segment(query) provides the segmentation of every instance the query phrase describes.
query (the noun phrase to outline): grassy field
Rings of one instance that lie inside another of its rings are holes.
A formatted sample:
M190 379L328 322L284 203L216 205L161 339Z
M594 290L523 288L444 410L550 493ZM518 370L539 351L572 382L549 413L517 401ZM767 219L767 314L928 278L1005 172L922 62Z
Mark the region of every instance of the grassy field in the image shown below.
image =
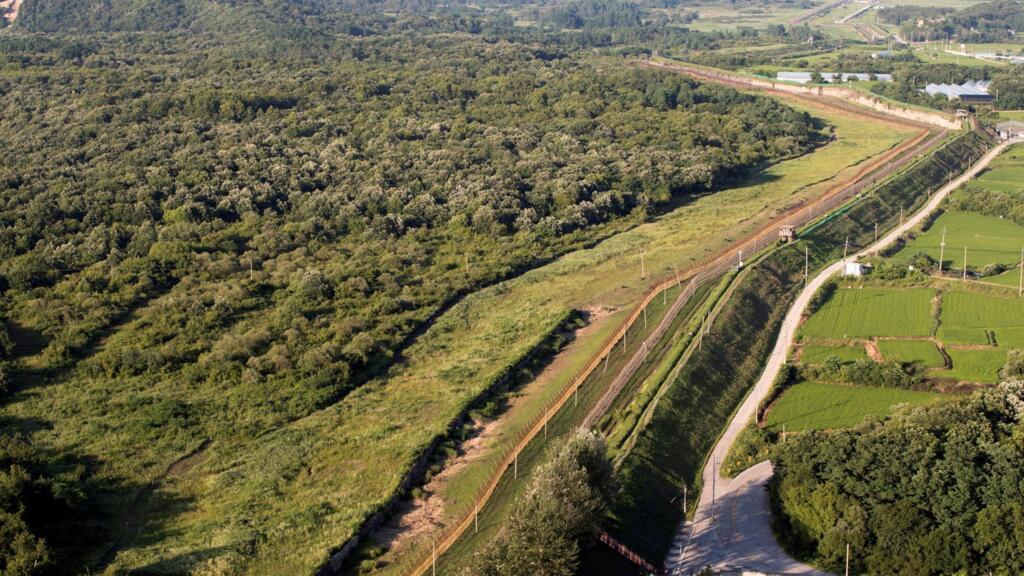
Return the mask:
M871 415L881 417L888 414L897 406L902 404L919 405L935 401L941 395L933 393L884 388L862 387L810 382L792 385L766 414L766 424L771 431L780 432L784 427L787 432L821 429L833 429L855 426Z
M839 288L824 305L809 318L800 330L801 335L808 338L829 339L865 338L879 336L930 336L933 323L931 312L934 290L927 289Z
M834 356L845 362L851 362L869 358L863 345L822 345L808 344L801 347L800 356L800 361L805 364L822 364L830 357Z
M1007 356L1007 349L963 349L947 348L946 351L953 363L952 369L945 371L937 371L935 375L964 381L993 384L999 381L998 372L1006 362Z
M916 362L927 368L940 368L945 366L945 360L933 342L926 340L881 340L876 344L886 361Z
M1016 267L1008 270L998 275L984 278L983 281L989 283L1010 287L1015 290L1019 290L1021 283L1021 271L1019 265Z
M940 247L942 236L945 229L946 247L943 255L944 269L962 269L964 262L964 247L967 247L967 262L970 267L979 269L989 264L1011 265L1019 262L1021 249L1024 244L1024 227L1009 220L968 212L950 211L942 214L926 231L919 234L896 255L895 259L905 259L919 253L926 253L937 261L940 256Z

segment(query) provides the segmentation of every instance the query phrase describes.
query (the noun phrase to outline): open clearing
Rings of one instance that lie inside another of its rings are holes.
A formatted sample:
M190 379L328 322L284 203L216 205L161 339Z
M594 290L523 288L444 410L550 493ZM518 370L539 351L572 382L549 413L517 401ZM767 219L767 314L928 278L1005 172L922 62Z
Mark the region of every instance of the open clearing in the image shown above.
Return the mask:
M1018 298L1002 298L985 294L952 291L943 294L942 303L941 325L938 332L939 338L948 343L959 344L986 344L993 343L1007 349L1024 347L1024 306ZM986 332L995 332L994 343L986 336Z
M933 289L840 288L802 327L801 334L807 338L832 339L865 338L881 336L912 336L925 337L930 335L933 321L931 316Z
M883 388L863 387L811 382L797 383L789 388L768 412L766 418L766 427L775 432L781 432L784 425L787 432L821 429L833 429L855 426L870 416L884 417L902 404L919 405L931 402L942 396L935 393Z
M928 340L913 341L909 340L880 340L877 345L886 361L915 362L927 368L940 368L945 366L945 360L933 342Z
M906 259L918 253L925 253L937 261L942 255L945 269L962 269L964 262L964 247L967 247L967 263L971 268L978 269L990 264L1012 265L1019 262L1022 246L1024 242L1024 227L1009 220L970 212L952 211L943 214L924 232L920 233L896 255L895 259ZM940 245L945 230L946 247L942 254Z

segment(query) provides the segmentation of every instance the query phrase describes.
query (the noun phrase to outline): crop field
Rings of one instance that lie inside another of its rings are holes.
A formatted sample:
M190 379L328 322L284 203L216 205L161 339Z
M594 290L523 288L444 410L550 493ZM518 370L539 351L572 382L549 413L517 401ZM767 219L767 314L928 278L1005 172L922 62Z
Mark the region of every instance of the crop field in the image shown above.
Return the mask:
M999 379L998 372L1007 361L1007 349L965 349L947 348L946 351L953 363L953 369L946 371L938 371L934 375L965 381L992 384L997 383Z
M988 190L999 191L1010 193L1019 193L1024 192L1024 146L1016 145L1011 147L998 157L981 176L976 180L976 184ZM1000 112L1000 115L1007 115L1013 119L1024 119L1024 111L1015 111L1013 112Z
M968 212L950 211L942 214L926 231L919 234L896 255L895 259L905 259L919 253L926 253L937 261L940 257L942 236L945 229L946 245L943 255L945 269L962 269L964 262L964 247L967 247L967 262L970 267L979 269L989 264L1011 265L1019 262L1021 249L1024 244L1024 227L1009 220Z
M998 275L984 278L984 282L1012 288L1015 290L1019 290L1021 283L1021 271L1019 265L1017 267L1008 269L1008 270Z
M876 344L886 361L915 362L927 368L940 368L945 366L945 360L933 342L926 340L881 340Z
M829 358L834 356L845 362L851 362L869 358L863 345L819 345L809 344L801 347L800 356L800 361L805 364L822 364Z
M995 343L1004 348L1024 347L1024 305L1016 298L1005 298L984 294L951 291L944 294L942 300L941 324L938 333L939 338L948 343L955 344L990 344L990 338L986 336L986 332L995 332Z
M812 382L802 382L794 385L785 391L780 399L771 407L766 416L766 427L775 432L781 432L784 426L787 432L823 429L834 429L855 426L870 416L884 417L901 404L920 405L935 401L942 396L935 393L883 388L852 386Z
M934 291L927 289L839 288L823 306L808 319L801 329L801 334L805 337L823 339L865 338L879 336L930 336L933 323L931 314Z

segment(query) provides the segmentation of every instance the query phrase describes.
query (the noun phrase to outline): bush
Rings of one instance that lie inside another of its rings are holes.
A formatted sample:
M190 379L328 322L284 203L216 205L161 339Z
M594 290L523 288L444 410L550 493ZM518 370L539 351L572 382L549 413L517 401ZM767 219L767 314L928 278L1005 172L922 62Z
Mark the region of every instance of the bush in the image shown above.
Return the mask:
M1008 359L1006 363L1000 371L1000 377L1004 380L1020 379L1024 378L1024 350L1016 349L1018 350L1010 350L1008 354Z

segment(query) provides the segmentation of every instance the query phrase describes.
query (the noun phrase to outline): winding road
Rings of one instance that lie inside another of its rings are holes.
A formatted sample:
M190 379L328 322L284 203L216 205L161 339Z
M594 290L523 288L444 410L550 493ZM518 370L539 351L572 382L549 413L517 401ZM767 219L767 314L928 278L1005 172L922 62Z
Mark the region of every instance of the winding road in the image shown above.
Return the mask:
M673 575L694 574L709 566L716 570L755 570L767 573L817 575L824 573L790 558L779 546L771 532L768 496L765 486L772 475L771 461L761 462L732 479L720 477L717 465L724 461L731 446L740 433L753 418L762 399L766 397L775 378L785 361L801 319L813 296L827 280L842 270L844 260L831 264L810 280L787 312L769 359L761 376L734 415L726 430L712 450L702 475L703 487L693 521L681 525L666 564ZM853 256L853 260L877 253L897 240L900 236L918 225L941 204L948 194L984 170L1007 146L1023 140L1002 142L991 150L962 175L943 187L914 215L875 243Z

